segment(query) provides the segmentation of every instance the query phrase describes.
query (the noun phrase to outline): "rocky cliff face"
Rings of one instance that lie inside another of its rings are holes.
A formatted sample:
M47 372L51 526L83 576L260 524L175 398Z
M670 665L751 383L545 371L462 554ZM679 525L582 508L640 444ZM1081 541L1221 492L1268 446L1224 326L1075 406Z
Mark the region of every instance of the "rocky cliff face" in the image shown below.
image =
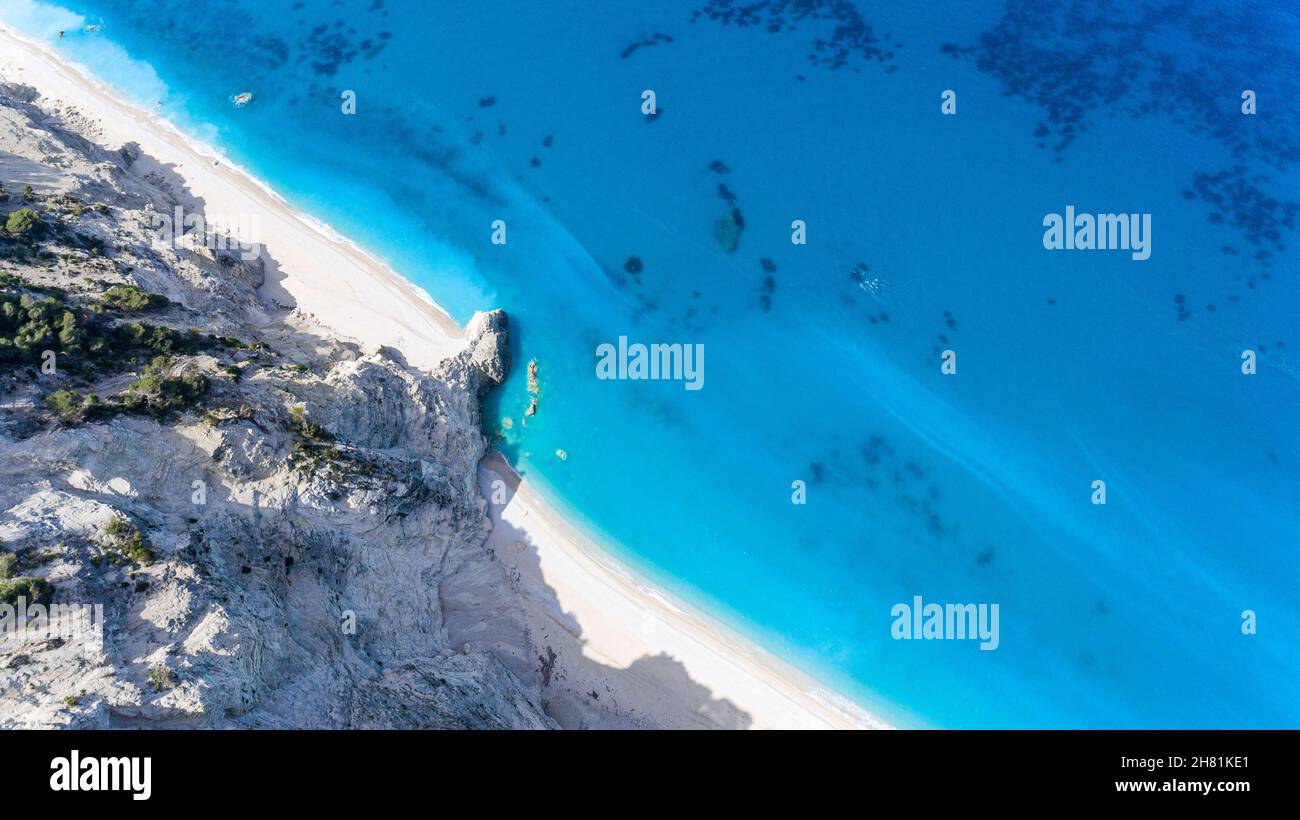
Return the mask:
M538 682L483 647L456 643L478 620L513 617L487 589L509 586L484 544L489 524L474 478L486 446L479 419L479 399L509 368L504 313L478 314L469 326L465 349L429 376L407 366L397 351L359 349L291 311L259 299L264 261L245 261L237 251L156 247L151 216L188 204L180 180L131 150L107 152L77 132L94 133L86 122L51 121L30 90L8 86L0 92L0 308L0 602L103 604L103 643L38 635L0 635L0 727L245 726L322 727L550 727Z

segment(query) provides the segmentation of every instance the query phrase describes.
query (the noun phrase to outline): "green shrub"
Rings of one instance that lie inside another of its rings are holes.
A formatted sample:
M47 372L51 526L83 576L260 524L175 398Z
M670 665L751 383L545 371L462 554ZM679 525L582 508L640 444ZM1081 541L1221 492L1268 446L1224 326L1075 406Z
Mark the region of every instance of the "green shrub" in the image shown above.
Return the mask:
M36 212L29 208L23 208L9 214L6 221L5 230L12 238L20 240L37 237L42 231L44 226Z
M102 352L105 342L88 335L86 328L79 323L74 313L64 309L61 301L53 298L38 299L29 294L16 297L0 294L0 361L36 362L45 349L55 349L65 352Z
M173 361L167 356L158 356L145 368L142 376L128 388L122 404L126 409L134 411L148 411L160 414L186 409L194 405L209 390L209 381L201 373L187 372L177 376L168 375Z
M334 438L325 431L323 427L309 420L304 407L300 405L296 405L290 408L290 428L305 438L311 441L330 441Z
M150 683L158 690L175 688L176 682L172 671L163 665L159 664L152 667L150 671L149 678Z
M19 556L19 563L25 568L37 567L55 560L60 553L50 550L29 549ZM64 546L61 542L60 547Z
M109 288L101 297L101 301L107 305L121 310L134 312L160 308L169 304L169 300L161 295L148 293L133 285L116 285Z
M49 582L44 579L35 577L20 577L15 579L0 580L0 602L13 606L17 605L20 598L25 600L28 606L36 603L48 605L52 599L54 588Z
M149 565L154 561L156 556L148 546L144 537L139 528L124 518L118 517L110 521L105 527L104 531L112 540L111 547L116 551L123 554L135 563Z
M203 337L193 333L183 333L164 327L138 322L134 322L116 328L118 337L124 345L137 348L145 348L158 355L171 355L179 353L191 353L199 350Z
M82 397L77 392L65 389L57 391L48 395L45 400L46 405L58 416L61 421L71 424L80 420L83 401Z
M105 525L105 533L114 538L122 538L135 531L135 527L129 523L125 518L113 518L109 523Z

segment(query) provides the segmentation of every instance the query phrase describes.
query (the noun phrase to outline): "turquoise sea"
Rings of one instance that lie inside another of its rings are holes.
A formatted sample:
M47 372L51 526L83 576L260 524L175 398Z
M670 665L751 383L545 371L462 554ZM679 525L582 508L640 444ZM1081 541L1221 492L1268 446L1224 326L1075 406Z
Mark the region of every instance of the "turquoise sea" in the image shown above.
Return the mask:
M487 408L489 430L521 471L627 564L900 725L954 727L1300 727L1300 326L1297 290L1300 10L1274 2L852 2L848 0L457 2L424 0L2 0L0 20L58 49L125 95L217 146L291 201L390 262L463 322L477 309L504 307L511 316L517 368ZM704 345L705 386L595 378L595 348L618 339ZM1078 212L1151 214L1150 259L1123 251L1045 250L1043 217L1072 205ZM991 652L968 640L894 640L892 606L924 601L1000 605L1000 646ZM527 360L538 359L542 390L539 413L524 426ZM957 374L940 373L941 351L957 353ZM490 242L494 219L507 223L506 244ZM805 222L807 244L791 243L793 221ZM1242 374L1242 351L1257 355L1257 373ZM805 481L807 504L791 503L794 481ZM956 92L956 114L941 111L943 91ZM342 113L343 92L355 91L356 115ZM657 114L643 114L643 91L654 91ZM1257 634L1243 634L1243 611L1255 613ZM1241 113L1245 89L1254 92L1256 114ZM1093 504L1095 480L1106 482L1106 504ZM256 97L241 109L229 97L246 90Z

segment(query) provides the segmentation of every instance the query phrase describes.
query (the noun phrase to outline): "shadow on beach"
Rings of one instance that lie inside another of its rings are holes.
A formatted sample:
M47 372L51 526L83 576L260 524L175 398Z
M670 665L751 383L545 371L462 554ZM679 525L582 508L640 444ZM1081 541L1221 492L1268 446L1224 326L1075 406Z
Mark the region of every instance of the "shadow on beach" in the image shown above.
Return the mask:
M499 452L490 451L479 466L479 487L488 504L493 530L488 542L489 557L501 564L519 604L529 610L501 623L514 626L514 640L499 640L502 648L521 644L527 648L524 656L507 651L504 658L519 677L541 684L546 712L564 728L674 728L747 729L754 723L752 717L729 700L715 698L707 687L693 680L683 664L665 653L642 655L625 668L595 660L587 654L583 627L572 613L564 611L555 589L545 583L538 546L527 531L502 518L518 492L520 479ZM461 622L448 612L448 629L464 639L481 639L493 629ZM492 504L495 481L504 484L505 502Z

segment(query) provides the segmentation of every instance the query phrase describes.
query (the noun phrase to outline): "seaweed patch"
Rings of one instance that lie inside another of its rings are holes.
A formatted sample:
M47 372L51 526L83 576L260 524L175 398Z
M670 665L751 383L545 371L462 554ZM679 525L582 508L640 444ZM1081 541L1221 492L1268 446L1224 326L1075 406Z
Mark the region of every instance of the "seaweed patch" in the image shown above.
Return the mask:
M644 36L640 39L633 42L624 48L620 55L622 59L627 59L640 48L656 46L662 43L669 44L673 42L673 38L670 35L659 32L649 36Z
M691 12L691 23L704 19L726 26L745 28L758 26L773 34L798 31L802 24L822 24L825 32L811 38L807 58L810 64L832 70L838 70L847 66L853 61L884 63L891 61L902 44L892 42L892 35L878 36L873 26L865 20L856 5L848 0L767 0L763 2L736 2L732 0L710 0ZM891 73L897 66L891 66L886 72Z

